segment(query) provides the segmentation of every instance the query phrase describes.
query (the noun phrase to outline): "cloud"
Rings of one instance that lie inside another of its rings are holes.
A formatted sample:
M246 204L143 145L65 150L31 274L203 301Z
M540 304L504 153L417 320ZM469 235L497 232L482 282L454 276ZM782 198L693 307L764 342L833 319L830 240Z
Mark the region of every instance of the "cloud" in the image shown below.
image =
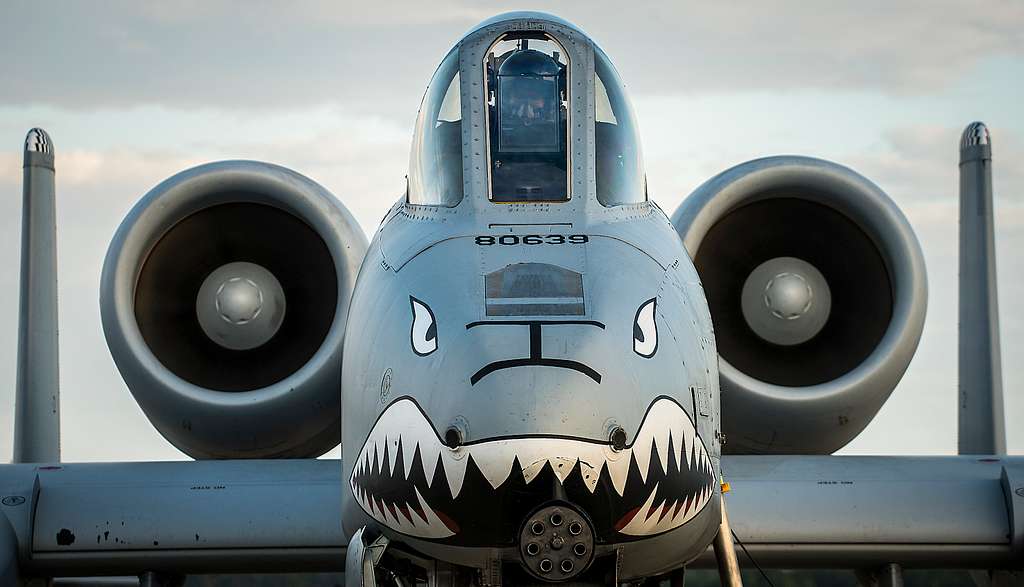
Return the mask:
M57 151L58 247L62 424L64 458L69 461L183 459L150 425L123 383L107 349L100 322L98 299L100 271L110 238L131 206L155 184L179 171L213 159L244 158L273 161L305 173L336 194L369 234L373 232L385 212L401 193L409 143L408 132L382 120L340 118L314 132L294 133L289 138L271 137L265 141L191 145L172 144L166 149L141 151L120 147L97 149L62 147ZM15 381L15 335L17 322L21 208L21 153L0 152L0 209L0 265L10 269L0 273L0 330L13 334L0 338L0 381ZM0 430L12 430L13 384L0 393ZM10 434L0 436L0 463L11 453ZM346 130L339 133L334 124Z
M100 268L110 237L134 201L164 178L195 164L229 157L272 161L304 173L336 194L370 234L404 188L413 116L430 74L452 43L475 21L516 6L503 0L489 5L449 0L444 5L322 2L294 6L258 3L241 10L227 3L62 5L14 3L0 25L0 50L14 57L0 62L0 137L9 148L0 150L0 264L0 330L16 332L21 176L20 140L30 124L42 124L55 136L58 154L58 227L65 456L71 460L162 458L181 457L153 431L121 382L102 337L97 300ZM743 160L778 153L805 153L848 164L886 189L906 212L924 247L931 286L930 312L922 346L906 378L870 429L850 447L852 452L949 451L955 425L956 280L956 142L966 115L1006 124L993 128L1005 358L1024 353L1024 314L1008 302L1024 296L1020 251L1024 244L1024 158L1024 136L1012 101L1024 50L1022 5L990 1L983 11L959 2L876 3L818 6L793 2L762 4L658 3L627 11L620 3L573 0L546 8L580 24L602 44L632 87L640 112L652 195L669 214L685 194L710 176ZM0 337L0 380L14 382L14 336ZM0 430L9 429L14 385L0 395ZM1020 386L1024 371L1008 359L1003 364L1007 390ZM1012 57L994 70L978 69L1001 56ZM929 424L908 435L907 419ZM1007 414L1023 413L1009 396ZM0 434L0 461L10 442ZM1011 428L1011 447L1023 444Z
M7 80L0 104L48 104L77 109L160 104L178 107L255 108L298 107L329 103L370 110L397 104L413 109L431 72L446 51L470 25L492 14L519 7L513 2L497 2L484 8L468 0L447 0L442 3L303 3L300 8L286 3L256 3L243 10L222 1L163 4L109 3L101 5L17 3L7 8L0 30L0 52L18 57L0 62L0 79ZM727 90L824 88L866 89L896 94L924 92L949 85L987 57L1024 53L1024 4L1008 1L988 2L983 11L967 1L831 4L828 9L803 2L721 4L670 2L646 3L643 10L624 10L620 2L542 2L546 8L580 24L604 45L637 90L645 93L702 92Z
M868 152L850 154L849 163L881 186L902 205L916 205L929 202L956 205L959 186L958 164L959 158L957 147L962 127L922 124L889 129L883 132L877 147ZM1024 171L1016 162L1024 159L1024 146L1015 134L1008 132L1001 134L993 128L993 181L996 207L1007 205L1014 211L1024 204ZM1013 219L1013 213L1003 217L1008 220Z

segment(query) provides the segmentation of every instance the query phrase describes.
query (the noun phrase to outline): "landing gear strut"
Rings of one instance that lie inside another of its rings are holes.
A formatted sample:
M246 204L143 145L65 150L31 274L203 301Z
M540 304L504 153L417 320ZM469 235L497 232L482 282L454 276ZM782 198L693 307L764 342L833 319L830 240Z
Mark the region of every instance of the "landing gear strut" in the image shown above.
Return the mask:
M383 534L367 544L365 534L365 525L355 532L350 541L347 550L345 570L345 584L349 587L377 587L375 570L383 555L390 541Z

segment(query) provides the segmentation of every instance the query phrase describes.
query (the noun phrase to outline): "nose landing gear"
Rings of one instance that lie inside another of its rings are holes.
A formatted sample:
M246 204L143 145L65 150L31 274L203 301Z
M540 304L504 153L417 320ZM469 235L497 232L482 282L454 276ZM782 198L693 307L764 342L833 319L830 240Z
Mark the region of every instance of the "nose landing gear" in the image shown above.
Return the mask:
M567 504L560 503L543 507L526 518L519 534L519 545L522 564L530 574L541 580L552 582L564 581L575 577L587 569L593 559L594 543L594 533L589 521L582 513Z

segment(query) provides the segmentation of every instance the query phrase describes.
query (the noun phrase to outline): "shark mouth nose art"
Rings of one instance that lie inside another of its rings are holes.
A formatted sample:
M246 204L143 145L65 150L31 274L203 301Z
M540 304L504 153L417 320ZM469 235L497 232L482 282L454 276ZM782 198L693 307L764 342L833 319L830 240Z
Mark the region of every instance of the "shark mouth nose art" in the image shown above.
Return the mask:
M672 398L658 397L648 408L633 443L617 451L607 442L553 435L528 435L471 441L455 448L447 447L419 405L412 398L402 397L391 403L379 417L362 447L350 479L351 490L361 508L378 522L402 534L467 546L514 544L521 520L539 505L558 495L580 507L591 518L598 543L629 541L666 532L684 524L701 512L714 494L715 477L709 454L686 411Z

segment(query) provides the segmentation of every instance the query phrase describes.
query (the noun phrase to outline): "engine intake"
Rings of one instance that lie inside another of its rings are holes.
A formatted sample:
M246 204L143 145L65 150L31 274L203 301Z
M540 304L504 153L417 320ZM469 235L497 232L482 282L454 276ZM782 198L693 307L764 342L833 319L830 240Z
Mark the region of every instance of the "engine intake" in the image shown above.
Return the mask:
M151 190L128 214L115 235L105 259L101 287L101 312L106 339L118 368L143 411L166 439L194 458L258 458L319 456L340 442L340 373L342 342L351 292L367 245L366 236L353 217L329 192L308 178L279 166L249 161L229 161L200 166L175 175Z
M727 170L704 183L680 205L671 219L693 259L709 301L720 358L725 453L829 454L847 444L871 421L905 372L920 338L926 310L927 286L922 252L909 224L892 200L870 181L851 170L831 162L806 157L784 156L754 160Z

